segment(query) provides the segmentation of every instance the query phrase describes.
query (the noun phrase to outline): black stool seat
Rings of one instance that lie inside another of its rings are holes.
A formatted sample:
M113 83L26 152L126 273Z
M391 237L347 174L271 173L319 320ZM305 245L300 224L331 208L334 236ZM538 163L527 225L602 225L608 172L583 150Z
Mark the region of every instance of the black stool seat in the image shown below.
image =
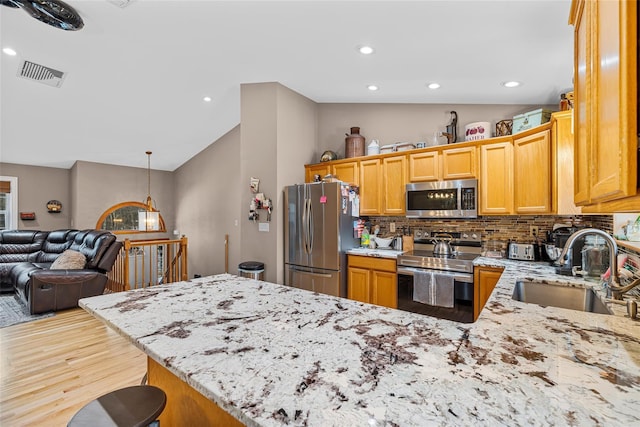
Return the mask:
M67 427L81 427L85 426L98 427L144 427L155 421L162 412L166 403L166 394L160 389L154 386L146 385L141 385L119 389L104 395L90 402L77 412L69 422Z

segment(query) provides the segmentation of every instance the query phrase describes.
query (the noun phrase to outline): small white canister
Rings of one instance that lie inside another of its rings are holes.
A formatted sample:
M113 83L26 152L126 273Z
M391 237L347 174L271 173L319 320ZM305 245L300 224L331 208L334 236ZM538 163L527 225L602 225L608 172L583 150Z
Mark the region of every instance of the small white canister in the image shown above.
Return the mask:
M375 155L380 154L380 147L378 141L379 140L373 139L367 148L367 155Z
M469 124L465 126L465 141L471 141L480 140L484 139L491 138L491 126L490 122L475 122Z

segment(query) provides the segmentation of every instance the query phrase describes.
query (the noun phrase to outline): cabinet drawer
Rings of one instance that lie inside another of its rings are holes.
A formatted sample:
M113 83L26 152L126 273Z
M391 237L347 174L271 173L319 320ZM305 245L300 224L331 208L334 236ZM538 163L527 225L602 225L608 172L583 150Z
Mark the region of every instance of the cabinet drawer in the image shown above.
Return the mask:
M390 259L364 256L354 255L348 255L348 267L356 267L368 269L372 270L385 271L396 273L396 259Z

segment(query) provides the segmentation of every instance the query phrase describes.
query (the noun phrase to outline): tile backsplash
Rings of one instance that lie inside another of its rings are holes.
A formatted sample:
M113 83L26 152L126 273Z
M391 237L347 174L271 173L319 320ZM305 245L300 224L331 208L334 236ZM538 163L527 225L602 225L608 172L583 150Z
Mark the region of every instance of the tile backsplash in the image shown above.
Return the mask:
M554 224L563 224L585 226L601 229L611 234L613 233L613 215L584 215L579 216L482 216L475 219L454 220L446 219L441 220L419 219L412 219L404 217L368 217L371 224L380 226L380 235L390 235L390 223L395 223L396 234L402 233L402 228L408 229L421 228L437 231L447 231L472 232L481 233L484 248L489 240L495 240L503 242L505 248L509 240L521 243L532 243L533 241L529 234L531 226L538 226L541 241L545 241L547 232L552 230ZM620 254L625 254L629 257L625 268L632 273L632 277L623 281L628 283L640 276L640 252L626 247L619 247ZM634 294L640 296L640 289L634 292Z
M561 224L587 226L602 229L610 233L612 232L612 215L588 216L520 216L482 216L475 219L417 219L402 217L369 217L370 222L374 225L380 225L380 235L394 234L390 230L390 223L395 223L396 234L401 233L403 227L406 229L423 228L438 231L460 231L481 233L483 244L490 240L502 241L506 247L507 242L512 241L520 243L532 243L534 239L530 238L530 226L538 226L540 240L545 242L547 233L552 230L554 224Z

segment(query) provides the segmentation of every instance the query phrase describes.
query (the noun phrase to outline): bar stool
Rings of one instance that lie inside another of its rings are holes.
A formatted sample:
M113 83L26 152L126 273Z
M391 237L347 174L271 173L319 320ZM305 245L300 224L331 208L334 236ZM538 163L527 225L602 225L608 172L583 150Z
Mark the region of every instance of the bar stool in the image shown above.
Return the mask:
M166 394L160 389L154 386L146 385L140 385L119 389L101 396L90 402L77 412L69 422L67 427L145 427L154 422L164 409L166 402Z

